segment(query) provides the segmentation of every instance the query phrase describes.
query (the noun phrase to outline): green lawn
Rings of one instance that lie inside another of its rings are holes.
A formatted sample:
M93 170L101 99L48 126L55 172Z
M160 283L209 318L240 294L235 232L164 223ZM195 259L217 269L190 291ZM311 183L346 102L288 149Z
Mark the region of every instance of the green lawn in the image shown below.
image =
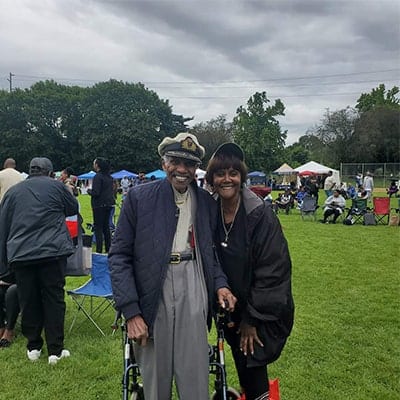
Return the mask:
M269 367L270 377L280 377L281 400L359 400L374 399L397 400L400 392L400 335L399 290L400 286L399 257L400 231L399 227L352 225L326 225L311 221L303 221L295 209L290 215L278 214L289 243L293 264L293 290L296 306L295 325L292 334L280 359ZM121 399L122 350L119 330L114 336L102 337L94 327L86 323L68 334L68 330L75 308L67 297L66 336L65 343L72 356L53 367L48 365L46 356L34 365L25 356L25 339L19 334L11 348L1 350L0 355L3 365L0 399L74 400ZM88 196L80 196L81 209L85 222L92 222ZM101 326L109 332L114 315L111 310L100 321ZM238 386L230 357L228 376L231 386ZM78 287L86 278L71 278L67 279L67 288ZM326 198L321 191L321 203Z

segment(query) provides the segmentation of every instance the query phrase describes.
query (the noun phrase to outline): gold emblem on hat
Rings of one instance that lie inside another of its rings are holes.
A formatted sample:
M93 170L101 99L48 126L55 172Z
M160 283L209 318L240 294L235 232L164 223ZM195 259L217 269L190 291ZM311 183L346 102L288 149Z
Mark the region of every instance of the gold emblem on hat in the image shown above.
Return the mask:
M192 152L196 152L197 148L197 146L195 142L194 142L192 138L188 137L185 140L181 141L181 148Z

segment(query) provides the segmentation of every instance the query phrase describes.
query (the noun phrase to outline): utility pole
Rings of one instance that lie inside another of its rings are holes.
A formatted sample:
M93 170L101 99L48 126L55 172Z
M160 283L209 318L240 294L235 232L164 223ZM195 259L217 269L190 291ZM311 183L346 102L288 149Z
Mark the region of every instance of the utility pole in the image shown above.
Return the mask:
M9 81L9 88L11 94L12 91L12 77L16 75L14 73L13 75L10 71L9 76L10 77L6 79Z

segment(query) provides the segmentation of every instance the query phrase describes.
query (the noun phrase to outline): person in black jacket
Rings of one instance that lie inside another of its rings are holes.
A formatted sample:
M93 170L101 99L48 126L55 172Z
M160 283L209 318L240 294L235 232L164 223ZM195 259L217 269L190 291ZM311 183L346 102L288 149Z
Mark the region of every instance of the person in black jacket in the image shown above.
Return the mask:
M279 221L270 206L244 186L247 174L247 170L242 149L234 143L225 143L216 150L208 165L206 179L211 186L218 199L219 214L218 219L217 249L222 266L233 294L238 300L232 316L233 326L225 327L225 336L231 348L241 386L247 400L268 399L269 385L267 371L267 364L273 362L279 357L293 324L294 306L291 289L291 261L286 240L283 235Z
M209 193L198 187L194 180L195 172L205 152L194 135L184 132L173 138L167 136L160 144L158 149L167 178L130 188L124 201L109 255L111 278L115 303L126 319L128 336L135 341L134 350L136 359L139 364L144 386L144 396L146 400L170 399L173 378L181 399L208 400L208 383L209 363L207 333L207 323L211 323L210 312L216 299L223 306L227 300L229 309L233 309L236 300L228 288L226 278L217 260L213 244L213 237L216 225L216 205Z
M70 353L64 347L64 320L66 307L64 298L65 272L67 257L73 253L73 244L66 225L65 217L78 214L78 201L62 182L49 178L54 166L48 158L35 157L30 161L29 176L26 180L11 187L5 194L0 207L0 277L14 271L22 315L21 322L22 333L27 339L27 355L30 361L37 361L41 355L44 342L41 335L44 328L47 347L49 364L56 364L61 358L69 357Z
M91 195L91 204L93 213L94 231L96 239L96 253L102 253L103 249L103 237L106 254L108 253L111 242L111 235L109 222L110 220L110 215L115 202L113 183L113 179L110 173L110 164L109 160L99 157L94 160L93 167L96 172L97 172L93 179L92 188L88 190L88 194Z

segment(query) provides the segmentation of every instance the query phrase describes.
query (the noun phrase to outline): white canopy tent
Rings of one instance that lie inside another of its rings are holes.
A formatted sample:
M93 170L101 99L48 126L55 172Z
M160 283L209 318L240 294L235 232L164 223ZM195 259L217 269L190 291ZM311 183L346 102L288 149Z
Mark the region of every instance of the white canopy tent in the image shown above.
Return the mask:
M339 170L334 169L324 165L318 163L314 161L310 161L294 169L299 173L305 171L309 171L314 173L317 175L327 175L329 171L332 171L334 180L338 185L341 183L340 173Z
M277 169L273 171L273 174L279 175L283 176L282 183L282 185L289 185L291 181L297 182L296 181L296 176L298 172L291 167L286 163L284 163Z

